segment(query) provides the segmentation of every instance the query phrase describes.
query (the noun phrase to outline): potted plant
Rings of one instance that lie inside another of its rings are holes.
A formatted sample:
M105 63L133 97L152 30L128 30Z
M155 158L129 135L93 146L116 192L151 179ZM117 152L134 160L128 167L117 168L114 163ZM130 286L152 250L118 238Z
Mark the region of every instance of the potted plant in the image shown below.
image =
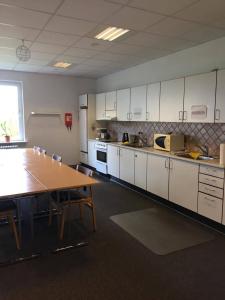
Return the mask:
M6 122L7 121L3 122L0 124L2 132L3 132L2 134L5 138L5 142L8 143L10 142L10 133L8 128L7 127Z

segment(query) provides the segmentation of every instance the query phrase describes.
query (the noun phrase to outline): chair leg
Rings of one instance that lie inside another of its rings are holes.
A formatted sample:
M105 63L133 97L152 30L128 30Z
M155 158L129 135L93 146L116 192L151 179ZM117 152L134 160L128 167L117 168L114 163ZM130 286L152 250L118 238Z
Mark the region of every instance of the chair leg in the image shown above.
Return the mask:
M96 231L96 223L95 208L93 203L93 201L91 205L92 215L93 229L93 231Z
M59 238L61 239L59 240L62 240L64 235L64 231L65 219L65 210L64 208L62 214L61 219L60 234Z
M80 216L80 218L83 222L83 208L82 204L79 204Z
M52 213L53 215L52 206L50 202L49 207L49 216L48 225L50 226L52 223Z
M16 225L14 219L12 215L9 215L8 217L10 221L10 222L12 225L13 230L16 242L17 249L19 250L20 248L20 244L18 235Z

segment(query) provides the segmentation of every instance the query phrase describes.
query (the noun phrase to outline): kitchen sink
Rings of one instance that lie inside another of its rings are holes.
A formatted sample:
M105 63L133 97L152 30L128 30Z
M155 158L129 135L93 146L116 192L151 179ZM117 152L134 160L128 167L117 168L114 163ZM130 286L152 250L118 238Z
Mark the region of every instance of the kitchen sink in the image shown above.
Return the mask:
M201 155L195 160L214 160L215 158L211 156ZM191 159L195 159L193 158L187 153L176 153L178 154L174 154L177 156Z

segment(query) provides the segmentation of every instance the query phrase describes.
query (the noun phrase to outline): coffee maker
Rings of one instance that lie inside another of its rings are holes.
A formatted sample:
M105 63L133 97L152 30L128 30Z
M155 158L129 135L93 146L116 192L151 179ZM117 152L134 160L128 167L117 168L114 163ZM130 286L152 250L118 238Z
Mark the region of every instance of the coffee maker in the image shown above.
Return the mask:
M96 128L97 135L96 140L100 140L104 141L105 140L109 140L110 138L110 136L108 132L107 128Z
M124 132L122 136L122 143L129 142L129 136L127 132Z

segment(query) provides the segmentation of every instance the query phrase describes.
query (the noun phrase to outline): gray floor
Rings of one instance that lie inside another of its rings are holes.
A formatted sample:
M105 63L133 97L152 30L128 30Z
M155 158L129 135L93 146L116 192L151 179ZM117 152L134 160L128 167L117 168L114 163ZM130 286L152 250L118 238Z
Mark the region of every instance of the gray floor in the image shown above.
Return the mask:
M77 226L77 233L82 227L82 237L88 240L90 246L59 254L46 256L33 260L0 269L0 300L23 300L28 299L37 300L41 299L68 300L97 300L101 299L108 300L195 300L216 300L225 298L225 286L224 282L225 266L225 238L217 233L214 240L162 256L155 254L109 219L111 216L155 207L155 203L150 199L111 182L103 182L96 186L94 190L97 218L97 233L91 231L89 213L85 214L85 227ZM46 228L44 222L40 233L37 229L36 241Z

